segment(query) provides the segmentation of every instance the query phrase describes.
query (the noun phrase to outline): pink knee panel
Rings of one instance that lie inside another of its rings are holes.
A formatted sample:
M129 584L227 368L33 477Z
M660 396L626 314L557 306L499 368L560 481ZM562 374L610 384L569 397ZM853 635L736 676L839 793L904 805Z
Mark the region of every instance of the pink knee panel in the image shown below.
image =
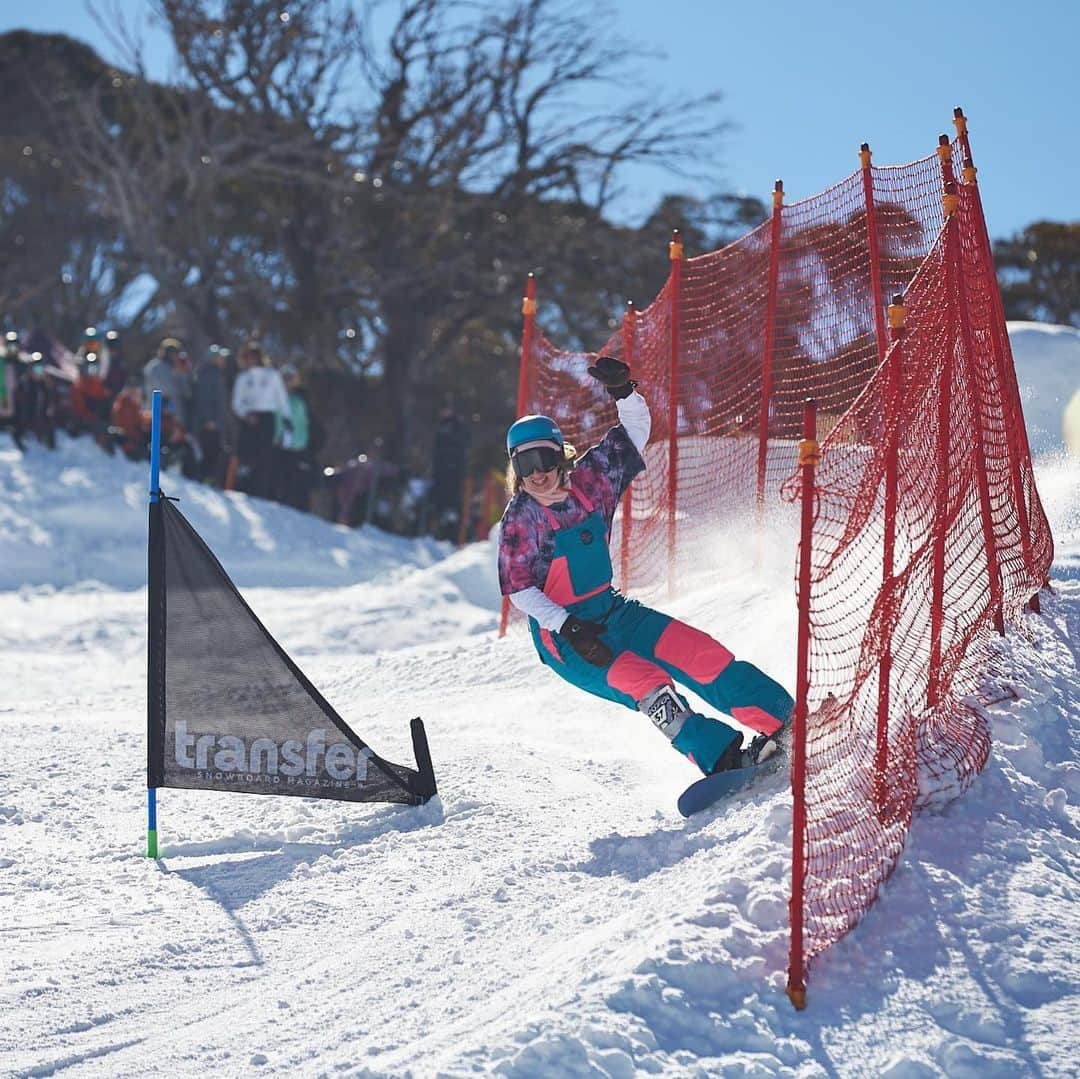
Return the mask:
M629 695L636 701L640 701L659 686L672 684L670 675L660 667L648 660L631 652L622 652L607 671L607 682L613 688Z
M780 720L756 706L746 706L744 707L732 707L731 712L732 717L743 725L759 732L770 736L780 730L783 725Z
M672 620L662 633L654 650L657 658L681 670L699 683L708 684L720 674L734 658L733 653L702 631L676 620Z

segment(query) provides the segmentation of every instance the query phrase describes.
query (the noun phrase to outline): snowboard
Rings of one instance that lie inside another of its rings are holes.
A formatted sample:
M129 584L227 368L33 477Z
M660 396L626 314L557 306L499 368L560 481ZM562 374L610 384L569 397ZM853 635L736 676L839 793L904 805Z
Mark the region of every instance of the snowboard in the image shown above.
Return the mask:
M686 818L714 804L727 796L745 788L763 775L778 769L785 757L782 747L762 763L748 767L721 772L706 776L690 785L680 796L677 803L678 810Z

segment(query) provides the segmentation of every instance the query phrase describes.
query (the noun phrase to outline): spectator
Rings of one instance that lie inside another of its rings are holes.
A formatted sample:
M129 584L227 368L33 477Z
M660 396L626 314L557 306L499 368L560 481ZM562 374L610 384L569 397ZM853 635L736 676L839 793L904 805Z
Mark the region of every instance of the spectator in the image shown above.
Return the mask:
M187 427L191 426L191 403L193 376L193 364L186 350L182 347L177 355L175 368L179 376L183 392L182 402L177 411L179 420Z
M273 455L275 424L277 415L289 418L290 408L287 390L279 372L271 366L257 342L251 341L245 345L240 354L240 372L233 387L232 408L237 420L237 455L239 459L238 487L256 496L270 498L273 493Z
M50 449L55 449L56 398L55 389L47 374L41 352L24 353L20 356L21 366L16 385L13 435L20 449L25 449L24 437L30 433Z
M110 433L125 455L132 460L148 459L149 453L149 414L145 409L139 376L133 376L128 380L128 385L117 394L111 409L110 422Z
M56 342L48 332L41 326L35 325L24 336L22 343L23 351L31 355L39 353L39 358L46 366L56 364L60 358L53 354L58 351Z
M202 480L216 486L223 485L230 422L228 393L224 367L230 352L215 345L210 346L208 353L194 369L192 380L191 415L192 432L199 444L202 456Z
M128 368L123 358L122 344L118 331L110 329L105 335L108 364L103 374L104 382L113 400L125 389L129 382L129 375Z
M174 338L164 338L159 345L157 356L146 365L143 372L143 388L146 401L152 401L152 395L155 390L160 390L167 405L180 417L186 415L190 391L190 384L179 366L181 347L180 342Z
M96 370L103 383L109 366L109 354L104 340L94 326L85 328L83 339L75 353L76 362L80 368L88 361L96 363Z
M288 394L289 411L287 415L278 414L275 425L274 474L276 499L295 508L308 511L314 478L310 449L311 412L307 394L296 367L290 364L282 367L281 372Z
M71 390L72 434L88 431L102 447L113 453L113 445L108 436L110 405L109 394L100 374L100 361L96 352L89 350L84 353L78 376Z
M24 335L21 343L24 354L28 354L27 361L32 382L29 396L35 408L43 410L36 413L28 430L34 431L38 438L51 448L55 448L55 431L73 426L71 392L79 372L77 357L54 338L51 333L38 324Z
M5 334L3 355L0 359L0 425L7 426L14 424L15 392L18 376L19 358L18 335L14 330Z
M470 431L465 421L458 413L451 398L447 398L439 417L434 437L430 497L433 518L429 523L432 532L437 538L454 540L458 537Z
M174 409L163 403L161 418L161 469L166 470L178 462L183 476L190 479L198 479L201 473L201 452L198 442L184 427Z

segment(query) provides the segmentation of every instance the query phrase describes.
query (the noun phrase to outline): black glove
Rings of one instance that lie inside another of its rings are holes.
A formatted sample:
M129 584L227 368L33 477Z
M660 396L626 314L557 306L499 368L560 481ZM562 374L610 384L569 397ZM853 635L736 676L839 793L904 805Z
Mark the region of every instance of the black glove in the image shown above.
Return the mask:
M587 367L588 373L605 387L612 398L618 400L629 396L637 385L637 382L629 378L630 368L626 363L609 356L602 356L597 358L596 365Z
M599 639L606 627L599 623L581 620L571 615L567 619L559 632L568 642L577 654L588 663L598 667L608 666L613 661L613 654L610 648Z

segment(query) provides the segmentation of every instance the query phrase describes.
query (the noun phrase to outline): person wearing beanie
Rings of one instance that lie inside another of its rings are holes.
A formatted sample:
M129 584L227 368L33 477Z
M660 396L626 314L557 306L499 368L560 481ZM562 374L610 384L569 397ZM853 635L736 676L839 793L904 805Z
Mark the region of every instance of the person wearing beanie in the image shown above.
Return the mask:
M190 385L179 365L179 359L182 348L180 341L172 337L165 337L159 344L156 356L145 367L143 373L143 387L146 400L150 403L154 390L161 391L165 403L183 423L187 415L190 396Z

